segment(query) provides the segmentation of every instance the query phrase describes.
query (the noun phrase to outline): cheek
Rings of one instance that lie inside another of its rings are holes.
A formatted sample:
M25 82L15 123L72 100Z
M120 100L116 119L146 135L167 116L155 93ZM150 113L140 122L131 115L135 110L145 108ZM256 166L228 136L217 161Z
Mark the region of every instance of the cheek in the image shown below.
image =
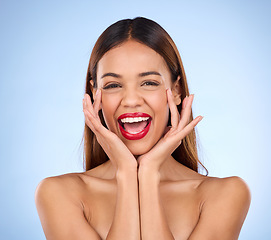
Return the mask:
M157 91L156 93L150 94L149 94L148 98L148 102L150 106L151 106L157 118L158 116L159 118L159 122L161 122L161 123L165 121L167 124L168 118L168 114L169 110L167 100L166 92L164 90L162 91Z
M148 97L149 101L154 102L152 103L156 103L156 105L158 105L163 106L163 107L167 105L167 101L166 92L164 91L156 91L158 92L149 95Z
M118 96L114 96L109 94L104 94L103 93L101 103L102 101L102 110L103 116L107 126L110 130L114 130L112 128L115 124L114 116L117 108L119 105L120 100Z

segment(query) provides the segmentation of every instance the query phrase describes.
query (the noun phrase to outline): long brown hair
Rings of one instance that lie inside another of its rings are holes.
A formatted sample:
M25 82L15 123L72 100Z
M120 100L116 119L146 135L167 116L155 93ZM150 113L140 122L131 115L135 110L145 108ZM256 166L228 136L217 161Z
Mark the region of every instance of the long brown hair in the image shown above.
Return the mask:
M171 73L171 77L172 83L175 83L178 79L180 88L182 100L189 95L189 91L185 73L181 58L177 48L175 44L169 35L160 25L153 21L142 17L136 17L138 18L121 20L108 27L101 35L98 39L92 51L87 72L86 81L85 93L89 94L93 103L92 89L97 87L97 81L96 77L97 71L97 65L102 56L111 49L129 40L135 40L149 47L161 55L167 64ZM107 156L97 141L97 140L95 135L85 123L84 134L84 166L85 170L89 170L107 161L108 157ZM197 172L199 163L207 170L198 159L197 146L195 130L194 130L184 138L181 145L173 152L172 156L180 163ZM102 124L106 127L103 117L100 110L99 114ZM177 106L179 112L181 112L181 104ZM91 79L93 82L93 87L90 83ZM191 121L194 119L191 113Z

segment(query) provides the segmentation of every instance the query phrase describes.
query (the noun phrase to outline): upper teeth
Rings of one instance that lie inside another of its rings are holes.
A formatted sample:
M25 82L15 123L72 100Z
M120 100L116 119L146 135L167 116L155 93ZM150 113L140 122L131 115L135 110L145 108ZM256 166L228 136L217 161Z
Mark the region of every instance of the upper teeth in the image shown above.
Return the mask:
M121 119L121 122L124 123L131 123L136 122L145 121L149 119L149 117L139 117L131 118L133 117L129 117Z

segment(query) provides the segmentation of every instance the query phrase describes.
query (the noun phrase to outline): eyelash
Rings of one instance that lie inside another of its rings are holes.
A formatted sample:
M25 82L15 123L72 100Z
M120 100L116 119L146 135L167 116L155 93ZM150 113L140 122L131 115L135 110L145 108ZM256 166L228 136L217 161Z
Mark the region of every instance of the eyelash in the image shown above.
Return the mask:
M117 83L113 83L108 85L107 85L103 87L104 90L109 89L110 89L119 88L117 87L121 88L121 85ZM140 86L159 86L160 84L160 83L152 81L147 81L141 84L143 85Z
M152 86L156 86L160 85L160 83L152 81L147 81L145 82L141 85Z
M116 83L111 83L113 84L110 84L102 88L106 90L107 89L111 89L119 87L122 87L120 85Z

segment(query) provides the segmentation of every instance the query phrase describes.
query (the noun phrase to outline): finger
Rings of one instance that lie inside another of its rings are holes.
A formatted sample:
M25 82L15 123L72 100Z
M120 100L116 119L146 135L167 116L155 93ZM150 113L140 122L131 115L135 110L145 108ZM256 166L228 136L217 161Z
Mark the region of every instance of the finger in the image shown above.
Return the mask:
M98 113L100 109L101 105L101 91L102 90L98 89L97 90L93 106L94 112L98 117Z
M90 98L88 94L85 94L85 98L83 100L83 110L85 117L85 121L86 123L93 132L96 132L101 130L101 126L102 126L99 116L95 114Z
M90 96L87 94L85 94L84 97L85 102L84 107L86 109L91 113L94 115L95 115L94 108L93 110L93 105L91 101Z
M192 131L195 127L203 118L203 116L199 116L197 117L192 121L183 129L177 134L175 135L181 140L185 137L190 133L192 132Z
M184 110L187 103L188 97L187 95L183 100L182 103L182 109L181 114L180 115L182 119L184 111Z
M167 95L168 103L170 111L171 117L171 124L173 129L176 129L178 126L180 115L178 111L177 107L174 101L172 94L171 89L167 89Z
M167 134L171 129L171 127L169 126L167 126L164 131L163 134L163 136L166 136Z
M84 108L83 113L84 111L85 121L85 122L90 129L95 133L98 131L99 127L101 124L99 120L97 120L97 117L92 114L88 109Z
M183 107L182 112L181 116L182 115L181 119L179 123L178 130L181 130L182 129L189 123L192 110L191 112L192 103L194 98L194 95L193 94L189 96L186 101L184 108Z

